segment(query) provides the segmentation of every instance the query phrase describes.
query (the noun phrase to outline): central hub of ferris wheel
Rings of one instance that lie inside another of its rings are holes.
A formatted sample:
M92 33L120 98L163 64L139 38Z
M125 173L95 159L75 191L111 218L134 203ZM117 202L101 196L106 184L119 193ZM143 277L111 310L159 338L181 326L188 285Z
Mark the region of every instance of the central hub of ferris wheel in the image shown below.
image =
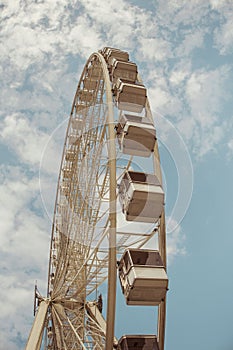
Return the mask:
M52 350L65 349L125 350L142 349L164 350L166 306L166 295L168 288L168 278L166 272L166 244L164 196L156 130L147 95L147 90L139 76L137 64L130 61L128 52L106 46L104 49L92 54L88 60L81 75L71 110L62 157L57 189L51 239L47 297L43 298L36 292L36 316L25 350L43 349ZM115 334L116 285L117 276L127 307L138 306L154 306L158 310L154 334L124 334L117 338ZM103 313L103 301L101 292L107 295L106 312ZM143 170L146 162L150 164L148 169Z

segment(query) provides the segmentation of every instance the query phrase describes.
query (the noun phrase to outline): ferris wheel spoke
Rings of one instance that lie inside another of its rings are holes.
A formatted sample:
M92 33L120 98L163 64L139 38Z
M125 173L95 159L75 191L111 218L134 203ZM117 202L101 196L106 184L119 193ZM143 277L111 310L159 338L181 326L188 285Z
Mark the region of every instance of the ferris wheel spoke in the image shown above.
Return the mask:
M51 327L51 334L48 334L48 341L47 346L56 349L65 348L67 349L65 342L64 344L64 339L63 324L58 312L57 311L55 306L53 305L51 309L51 312L53 324L53 332Z
M87 279L91 280L94 278L96 279L97 274L95 273L98 271L103 267L103 262L100 268L100 261L104 262L104 266L106 269L108 257L107 259L107 255L105 252L104 260L102 256L102 259L98 258L99 247L101 243L104 238L108 233L108 228L106 225L103 229L103 233L102 237L100 237L99 241L96 246L96 248L91 250L91 254L90 254L79 268L74 275L72 280L68 283L65 294L67 293L70 288L71 284L77 284L77 282L78 276L82 275L82 274L85 268L86 269L85 274L85 279ZM98 270L94 270L94 273L92 270L92 278L88 277L91 273L91 270L96 263L98 267ZM84 288L83 284L81 287L80 286L79 284L79 289L77 289L76 294L80 293L81 288Z

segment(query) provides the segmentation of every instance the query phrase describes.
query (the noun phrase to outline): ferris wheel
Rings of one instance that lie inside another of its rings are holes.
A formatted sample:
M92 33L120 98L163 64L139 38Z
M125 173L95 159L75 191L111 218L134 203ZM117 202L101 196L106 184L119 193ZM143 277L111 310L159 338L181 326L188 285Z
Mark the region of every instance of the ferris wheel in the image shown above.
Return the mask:
M168 287L168 278L166 272L166 245L164 199L159 153L155 127L147 96L147 91L140 78L136 64L129 60L129 53L114 48L107 47L91 55L82 72L73 102L65 139L58 181L51 237L47 296L43 298L35 288L35 319L26 346L26 350L90 349L103 350L117 349L121 350L144 349L164 350L166 303L166 294ZM155 306L158 312L155 322L156 334L123 334L118 340L115 336L116 287L118 277L127 307L145 305ZM150 171L143 171L145 162L150 164ZM107 312L103 313L103 299L107 301L105 307Z

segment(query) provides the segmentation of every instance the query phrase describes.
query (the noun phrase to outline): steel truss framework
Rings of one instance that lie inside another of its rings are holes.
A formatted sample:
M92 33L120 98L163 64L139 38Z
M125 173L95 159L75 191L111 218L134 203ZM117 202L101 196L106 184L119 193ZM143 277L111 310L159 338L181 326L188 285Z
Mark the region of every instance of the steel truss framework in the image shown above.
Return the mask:
M165 215L164 211L150 232L133 233L125 232L119 232L117 225L117 196L117 185L126 170L130 168L134 158L133 156L124 157L124 162L116 138L115 126L117 122L116 111L117 107L114 101L111 78L107 63L100 51L91 55L85 66L79 82L72 106L62 157L58 182L52 230L48 278L48 292L47 297L42 297L36 291L37 308L36 315L25 350L51 349L55 350L60 349L68 350L75 349L112 349L117 347L117 340L114 336L116 293L117 260L127 247L142 248L154 235L158 240L158 248L165 267L166 261ZM158 306L157 330L159 349L164 350L166 298ZM105 282L107 286L108 300L106 315L106 322L97 306L96 297L96 290ZM157 140L150 159L153 164L154 171L162 184L158 145ZM147 97L145 108L145 116L154 122ZM138 75L137 80L141 81Z

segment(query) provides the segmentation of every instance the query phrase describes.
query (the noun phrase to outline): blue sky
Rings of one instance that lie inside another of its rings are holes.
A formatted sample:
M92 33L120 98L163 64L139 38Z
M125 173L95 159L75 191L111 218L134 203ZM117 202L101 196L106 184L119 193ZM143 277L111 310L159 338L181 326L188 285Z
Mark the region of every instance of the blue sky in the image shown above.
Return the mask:
M136 62L147 89L156 124L167 191L166 200L167 215L176 226L175 230L168 233L168 273L170 280L167 311L166 350L206 350L233 350L233 303L232 299L233 285L233 237L232 184L233 164L233 114L233 82L233 2L229 0L167 0L163 1L103 0L10 1L2 0L0 6L1 25L0 44L1 105L0 110L0 154L1 158L0 175L1 183L0 210L0 285L0 349L16 350L23 349L32 322L33 292L35 279L43 293L46 288L51 223L45 209L51 211L62 143L62 129L51 139L51 135L69 114L77 83L84 64L91 53L105 46L117 47L129 51L131 60ZM124 331L120 319L121 315L129 326L140 311L132 309L128 315L119 295L116 332L118 336ZM172 144L167 127L169 123L175 134L188 147L177 147L172 156L169 148ZM181 212L172 213L176 198L188 192L192 193L190 205L185 197L178 203L181 207L186 199L183 221ZM150 309L139 314L146 331L153 332ZM43 168L40 187L39 176L41 163ZM185 179L185 169L189 169Z

